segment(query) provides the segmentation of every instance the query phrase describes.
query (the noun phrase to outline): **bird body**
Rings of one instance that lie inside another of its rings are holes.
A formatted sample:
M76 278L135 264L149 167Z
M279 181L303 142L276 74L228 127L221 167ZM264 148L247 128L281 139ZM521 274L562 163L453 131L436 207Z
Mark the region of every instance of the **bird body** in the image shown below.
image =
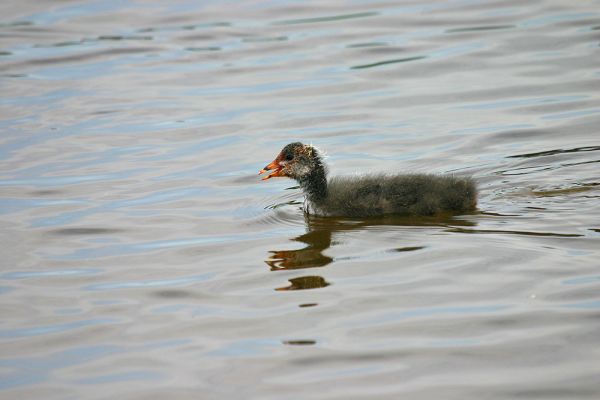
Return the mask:
M445 212L462 212L474 209L476 203L475 186L471 179L459 178L452 176L440 176L425 174L391 175L380 174L355 177L334 177L328 181L326 198L320 200L307 198L310 212L318 215L367 217L393 214L398 215L433 215Z
M355 217L371 217L387 215L398 215L429 216L444 213L462 213L474 210L477 202L477 190L473 178L458 177L450 175L416 174L384 174L327 178L327 170L317 150L311 146L297 142L286 145L275 160L259 173L276 170L262 179L280 176L285 176L297 180L306 197L305 211L311 214L326 216Z

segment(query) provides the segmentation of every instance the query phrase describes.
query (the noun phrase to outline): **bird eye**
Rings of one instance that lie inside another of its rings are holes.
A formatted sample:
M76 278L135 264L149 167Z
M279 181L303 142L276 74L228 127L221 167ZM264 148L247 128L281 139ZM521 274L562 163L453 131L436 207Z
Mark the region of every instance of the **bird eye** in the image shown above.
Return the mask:
M287 161L291 161L294 157L295 156L291 153L287 153L285 158Z

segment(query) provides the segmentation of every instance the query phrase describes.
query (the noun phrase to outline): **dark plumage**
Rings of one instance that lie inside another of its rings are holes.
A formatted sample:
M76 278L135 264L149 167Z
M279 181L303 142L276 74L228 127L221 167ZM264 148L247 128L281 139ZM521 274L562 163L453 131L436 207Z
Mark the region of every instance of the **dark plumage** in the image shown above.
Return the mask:
M461 213L474 210L477 202L477 192L475 182L470 178L424 174L389 175L385 174L327 178L327 169L315 147L296 142L284 147L275 160L259 172L273 171L262 180L273 177L284 176L294 179L299 183L306 196L307 203L306 212L329 216L364 217L380 216L392 214L428 216L443 213Z

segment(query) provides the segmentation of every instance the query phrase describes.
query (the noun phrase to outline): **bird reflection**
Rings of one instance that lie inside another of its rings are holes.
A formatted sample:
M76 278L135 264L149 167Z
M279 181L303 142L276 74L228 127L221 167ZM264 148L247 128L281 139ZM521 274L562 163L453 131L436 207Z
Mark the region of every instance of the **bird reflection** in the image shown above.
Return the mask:
M401 226L434 226L452 228L459 226L474 226L473 222L453 218L451 215L439 215L435 217L403 217L391 216L382 218L360 219L337 218L327 217L318 217L306 215L305 219L307 232L290 240L305 243L305 247L295 250L278 250L270 251L270 257L265 261L272 271L301 269L323 267L333 262L333 258L322 253L332 246L332 238L335 233L360 229L365 229L369 227L378 225ZM330 285L323 277L312 275L289 279L290 285L275 289L279 291L299 290L321 288ZM403 247L393 250L398 251L407 251L416 250L423 247L417 246L415 247Z
M313 268L316 267L322 267L332 262L333 258L327 256L321 253L330 247L332 234L331 230L319 229L310 230L309 224L309 231L302 235L292 239L293 240L307 244L307 246L298 250L287 250L271 251L271 256L266 262L271 268L271 270Z
M323 277L317 276L305 276L301 277L295 278L289 280L290 284L288 286L275 289L277 291L283 291L300 290L313 289L325 287L330 285Z

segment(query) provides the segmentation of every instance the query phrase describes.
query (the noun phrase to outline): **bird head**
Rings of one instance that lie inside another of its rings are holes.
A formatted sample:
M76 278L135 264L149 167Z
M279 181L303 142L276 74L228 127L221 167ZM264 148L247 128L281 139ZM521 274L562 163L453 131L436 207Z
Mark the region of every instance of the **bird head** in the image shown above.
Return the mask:
M266 180L273 177L288 177L296 180L300 180L305 177L311 174L315 167L321 163L317 150L312 145L305 145L299 142L295 142L287 145L283 148L274 161L263 168L258 174L262 174L268 171L274 171L263 177L262 180Z

